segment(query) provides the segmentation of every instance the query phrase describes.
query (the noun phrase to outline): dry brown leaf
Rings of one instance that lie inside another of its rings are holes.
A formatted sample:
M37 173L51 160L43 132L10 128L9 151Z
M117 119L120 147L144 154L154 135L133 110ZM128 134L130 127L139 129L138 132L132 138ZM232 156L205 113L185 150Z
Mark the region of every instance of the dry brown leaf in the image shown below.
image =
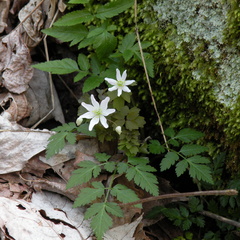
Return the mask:
M0 3L0 33L1 33L5 30L7 26L7 21L9 12L10 2L12 1L8 0L1 0Z
M22 40L21 36L18 29L16 29L6 36L0 41L0 71L2 71L2 85L11 92L15 93L20 94L27 90L29 81L30 81L33 75L33 70L30 65L31 65L31 59L29 50Z
M11 117L10 119L17 122L29 116L30 114L31 109L26 97L25 94L19 94L19 95L11 93L1 93L0 96L0 104L1 108L5 110L5 112L9 113Z
M19 12L19 11L22 7L23 6L30 0L14 0L12 4L12 6L10 10L10 12L13 16L14 15L18 12Z

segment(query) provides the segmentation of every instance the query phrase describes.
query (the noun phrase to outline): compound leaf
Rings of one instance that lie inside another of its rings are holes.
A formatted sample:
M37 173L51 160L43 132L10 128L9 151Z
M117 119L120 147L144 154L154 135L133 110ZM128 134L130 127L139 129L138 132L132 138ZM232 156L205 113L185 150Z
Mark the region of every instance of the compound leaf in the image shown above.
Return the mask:
M82 93L85 93L89 91L98 87L99 87L99 86L104 80L104 78L97 76L93 76L89 77L85 80L82 91L84 92Z
M181 149L180 148L180 152L186 156L196 155L197 154L202 153L208 150L208 148L197 144L186 144L188 145L183 145Z
M181 176L186 170L188 167L188 162L185 158L184 160L182 160L176 164L176 169L175 169L177 177Z
M150 144L148 146L150 152L154 154L158 154L163 153L165 152L165 148L162 146L158 140L150 140Z
M106 154L107 153L97 153L93 156L95 156L99 162L107 162L111 156Z

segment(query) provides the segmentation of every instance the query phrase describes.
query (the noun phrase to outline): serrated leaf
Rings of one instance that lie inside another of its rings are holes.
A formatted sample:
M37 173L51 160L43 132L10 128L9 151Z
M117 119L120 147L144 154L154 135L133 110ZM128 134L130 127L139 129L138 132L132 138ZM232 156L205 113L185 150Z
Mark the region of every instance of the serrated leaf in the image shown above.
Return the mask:
M188 204L189 208L192 213L197 212L199 212L203 210L203 205L200 201L199 198L195 197L191 197L188 202Z
M111 202L107 202L106 205L106 211L111 214L118 217L123 217L124 215L123 216L123 211L121 209L117 204L118 203Z
M78 73L74 78L74 82L77 82L81 80L90 73L87 71L79 71Z
M138 165L134 167L132 165L129 169L128 167L126 177L130 182L133 179L136 185L140 186L143 189L147 191L151 194L155 196L157 196L159 192L157 184L158 183L157 179L155 175L151 173L143 171L141 168L140 170Z
M170 144L176 147L179 147L180 144L179 143L176 139L171 139L167 142Z
M67 188L71 188L75 186L80 185L87 182L92 178L94 177L95 178L100 174L101 170L100 166L92 161L85 160L79 163L80 168L76 170L73 171L71 176L67 184Z
M71 26L79 24L85 22L91 21L94 17L89 11L85 10L76 10L78 11L73 11L69 13L66 14L54 23L54 26Z
M75 144L76 142L76 133L68 132L66 136L66 140L71 144Z
M162 146L158 140L150 140L150 144L148 146L149 151L153 154L158 154L163 153L165 152L165 148Z
M76 127L76 124L73 122L68 122L70 123L66 123L62 125L52 129L52 131L61 132L69 132L73 131Z
M177 153L173 152L168 152L162 160L160 164L160 167L161 171L164 171L168 169L173 165L175 164L175 162L179 160L179 155Z
M123 38L122 43L119 47L119 51L122 53L123 53L127 50L131 50L132 46L133 46L135 41L136 41L136 35L134 33L130 33L128 34Z
M175 132L173 128L167 128L164 132L165 135L172 138L175 136Z
M93 155L97 158L97 160L100 162L107 162L111 156L106 154L107 153L97 153Z
M135 166L137 165L141 165L139 164L144 165L145 165L149 163L149 159L148 158L138 157L128 157L128 163L129 163Z
M196 140L204 136L204 134L203 133L193 129L189 128L185 128L179 131L179 132L175 137L175 138L179 139L184 142L188 143L192 141Z
M111 53L116 48L117 44L117 38L107 31L104 31L103 33L95 37L95 40L93 46L96 50L97 55L100 59L104 58Z
M73 60L69 58L67 58L60 60L56 60L40 63L31 66L38 69L39 69L43 71L51 72L53 74L67 74L72 73L76 71L79 71L78 65L77 65L76 61Z
M187 169L188 167L188 163L185 158L184 160L182 160L176 164L176 169L175 169L177 177L181 176Z
M115 16L133 6L134 2L133 0L116 0L118 1L110 2L108 3L103 6L100 7L97 11L96 17L101 18L99 19L111 18Z
M213 184L213 180L212 178L211 171L210 167L206 166L206 165L194 163L193 161L188 161L190 167L189 171L189 175L193 178L195 178L200 181L202 180L203 181L207 182L211 184Z
M90 1L88 0L71 0L67 3L74 4L82 4L87 3Z
M119 164L118 162L117 169L118 173L121 174L126 173L128 168L128 164L124 162L120 162Z
M59 132L49 138L49 140L46 151L46 158L48 159L53 156L59 152L64 148L65 144L65 137L66 137L68 133L66 132Z
M145 55L144 57L146 65L146 66L149 76L153 78L154 76L154 62L153 57L149 54L143 54Z
M194 217L193 221L198 227L203 228L205 225L205 221L203 217L201 216L199 216L195 218Z
M78 57L78 65L79 65L81 70L86 71L88 71L90 67L89 59L83 54L79 54Z
M127 203L132 202L139 200L139 199L136 193L132 190L121 184L118 184L114 186L111 191L111 195L115 196L118 200L119 201L123 203ZM142 208L142 205L140 204L136 205L134 205L135 207Z
M187 158L187 160L190 164L190 160L192 163L201 164L206 163L206 164L210 163L210 161L207 157L199 156L201 155L197 155Z
M85 215L85 219L87 219L91 218L91 227L96 236L98 240L102 240L102 238L104 234L112 225L112 218L108 215L106 211L106 207L107 203L105 202L101 203L95 203L89 207L86 211Z
M122 55L126 63L128 61L133 57L134 53L131 49L126 49L123 53Z
M96 88L100 86L100 84L105 80L101 77L97 76L92 76L90 77L89 77L85 80L82 91L84 92L82 93L85 93Z
M191 226L192 225L192 221L188 219L186 219L182 222L181 226L182 224L182 228L184 231L189 230L189 229Z
M196 155L197 154L202 153L208 150L208 148L197 144L189 144L187 145L183 145L181 149L180 148L180 153L184 154L186 156Z
M84 39L87 36L88 32L87 28L81 24L77 24L79 25L69 26L65 26L57 27L59 26L54 26L48 29L43 29L42 32L48 35L58 39L64 42L71 42L70 45L71 46L72 46L78 43Z
M105 188L103 184L99 182L94 182L91 184L95 187L93 188L83 188L77 198L75 199L73 207L79 207L90 203L98 198L102 197L104 194L104 192Z
M106 31L106 28L101 27L97 27L91 30L90 31L87 36L87 38L95 37L95 36L99 35L105 31Z
M104 165L104 169L109 172L113 172L116 168L116 163L114 162L108 162Z
M77 127L77 130L78 132L91 137L96 137L96 133L94 129L91 131L89 131L89 124L85 123Z

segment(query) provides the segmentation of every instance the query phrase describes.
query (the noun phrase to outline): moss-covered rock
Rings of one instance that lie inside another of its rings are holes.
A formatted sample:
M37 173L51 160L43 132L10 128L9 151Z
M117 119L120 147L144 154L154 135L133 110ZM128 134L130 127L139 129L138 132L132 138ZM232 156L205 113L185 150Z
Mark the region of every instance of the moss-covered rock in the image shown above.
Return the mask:
M191 1L189 0L150 0L141 5L140 15L143 20L141 34L143 39L153 42L152 53L155 60L155 79L152 79L153 87L159 110L165 124L180 128L192 126L206 132L207 140L212 140L214 144L213 150L225 149L229 151L228 167L232 170L239 170L240 132L240 47L239 37L240 33L240 9L238 1L200 0ZM146 87L143 83L143 87L139 86L139 94L143 100L148 99L146 96Z

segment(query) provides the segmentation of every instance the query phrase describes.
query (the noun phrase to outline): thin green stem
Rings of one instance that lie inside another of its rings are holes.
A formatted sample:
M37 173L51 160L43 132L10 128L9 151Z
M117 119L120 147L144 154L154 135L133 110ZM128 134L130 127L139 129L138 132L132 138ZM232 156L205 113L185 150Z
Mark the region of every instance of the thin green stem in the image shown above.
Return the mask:
M169 151L169 148L164 130L162 123L161 118L158 112L156 102L153 93L149 77L147 69L146 64L143 53L141 42L138 29L137 18L137 0L135 0L134 8L135 22L135 27L137 39L139 47L142 60L145 73L151 97L154 108L155 111L158 119L158 121L162 135L168 151Z

